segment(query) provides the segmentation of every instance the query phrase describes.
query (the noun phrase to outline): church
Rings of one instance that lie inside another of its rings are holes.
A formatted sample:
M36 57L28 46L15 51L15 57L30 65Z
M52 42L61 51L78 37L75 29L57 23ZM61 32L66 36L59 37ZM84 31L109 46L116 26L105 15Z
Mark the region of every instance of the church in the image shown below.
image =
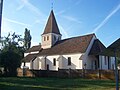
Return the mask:
M58 71L58 69L89 69L96 70L98 69L103 70L114 69L115 63L114 64L115 59L114 57L106 56L102 55L101 52L103 52L106 48L96 36L94 33L76 37L68 38L62 40L62 35L57 24L56 18L55 18L53 10L51 10L50 15L49 17L46 25L44 31L41 36L41 44L39 45L34 46L29 49L24 53L24 57L23 61L21 65L21 68L25 68L24 67L31 69L29 70L53 70Z

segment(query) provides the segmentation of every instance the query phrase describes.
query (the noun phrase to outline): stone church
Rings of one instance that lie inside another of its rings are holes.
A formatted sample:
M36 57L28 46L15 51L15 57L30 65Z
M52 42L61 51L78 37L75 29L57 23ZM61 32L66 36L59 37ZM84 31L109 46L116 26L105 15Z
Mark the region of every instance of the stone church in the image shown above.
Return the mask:
M32 47L24 53L24 58L22 63L21 68L26 67L30 69L37 70L55 70L57 71L59 69L94 69L92 70L99 69L107 70L110 69L114 69L114 57L105 56L101 54L102 51L106 49L106 48L96 36L94 33L76 37L61 39L62 35L57 24L57 22L55 18L53 10L51 10L50 15L49 17L46 25L44 31L41 36L42 41L40 45L37 45Z

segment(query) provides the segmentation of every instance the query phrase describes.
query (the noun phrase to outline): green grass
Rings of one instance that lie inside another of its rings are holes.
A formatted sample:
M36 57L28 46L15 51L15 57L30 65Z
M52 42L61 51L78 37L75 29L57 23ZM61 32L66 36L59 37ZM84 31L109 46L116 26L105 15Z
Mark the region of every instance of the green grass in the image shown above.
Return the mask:
M0 76L0 90L115 90L115 82L111 80L98 80L82 79L78 78L74 79L68 79L52 78L27 78L23 77L25 78L20 77L22 78L12 77L3 77L1 78Z

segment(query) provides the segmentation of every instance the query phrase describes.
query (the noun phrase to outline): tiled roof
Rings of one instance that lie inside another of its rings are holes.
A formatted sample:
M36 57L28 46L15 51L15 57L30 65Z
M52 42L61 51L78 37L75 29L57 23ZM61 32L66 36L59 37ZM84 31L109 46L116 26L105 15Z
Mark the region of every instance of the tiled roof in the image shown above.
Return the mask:
M37 56L37 54L29 54L21 60L23 61L21 62L30 62L30 61L35 59Z
M46 55L44 56L49 55L60 55L65 54L80 53L85 53L85 52L89 45L91 40L95 34L91 34L87 35L76 37L65 39L57 42L52 48L46 49L42 49L40 45L38 46L34 46L27 51L28 53L28 51L30 52L39 51L39 53L37 54L30 54L26 56L23 60L26 62L30 62L29 61L34 59L37 55L38 56Z
M26 53L38 51L42 50L41 49L41 45L37 45L35 46L34 46L29 49L24 53Z
M88 47L92 38L93 38L94 34L88 34L90 35L86 35L72 38L65 39L57 42L52 48L46 49L41 50L38 55L40 56L45 55L59 55L63 54L78 53L84 53Z
M101 53L104 55L106 55L115 57L115 53L116 51L116 56L120 58L120 38L119 38L115 41L109 46L107 48L104 52Z
M98 55L106 49L106 47L97 39L96 39L93 44L91 49L89 53L89 55Z
M43 33L44 34L52 33L59 34L61 35L56 21L53 10L52 10L48 19L45 29Z

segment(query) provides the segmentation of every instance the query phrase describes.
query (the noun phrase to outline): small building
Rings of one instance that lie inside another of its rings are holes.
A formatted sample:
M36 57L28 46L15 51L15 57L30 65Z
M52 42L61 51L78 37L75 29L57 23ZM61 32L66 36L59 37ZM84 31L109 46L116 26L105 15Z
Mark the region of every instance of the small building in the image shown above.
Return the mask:
M61 34L56 21L53 10L51 10L51 12L47 22L46 26L42 35L41 36L42 41L40 45L37 45L32 47L24 53L24 57L23 61L24 61L21 66L22 69L24 65L30 69L37 70L55 70L57 71L59 69L92 69L94 70L99 69L106 70L110 69L114 69L114 57L107 56L101 55L101 52L106 49L106 48L96 36L94 33L81 36L64 39L63 40L61 39L62 35L63 34Z

